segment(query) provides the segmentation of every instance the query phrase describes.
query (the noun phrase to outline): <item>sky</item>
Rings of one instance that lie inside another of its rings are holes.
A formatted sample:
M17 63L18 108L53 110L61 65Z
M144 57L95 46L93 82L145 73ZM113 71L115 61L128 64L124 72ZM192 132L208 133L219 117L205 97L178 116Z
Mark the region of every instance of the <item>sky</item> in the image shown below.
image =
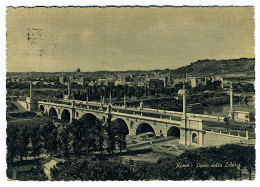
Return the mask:
M96 7L79 8L72 7L64 8L14 8L8 7L6 19L7 29L7 72L26 72L30 71L45 72L69 72L74 71L79 67L82 72L101 71L151 70L156 69L175 69L203 59L224 59L247 58L254 58L254 7L248 7L153 7L146 8L136 7L119 8L113 7L100 8Z

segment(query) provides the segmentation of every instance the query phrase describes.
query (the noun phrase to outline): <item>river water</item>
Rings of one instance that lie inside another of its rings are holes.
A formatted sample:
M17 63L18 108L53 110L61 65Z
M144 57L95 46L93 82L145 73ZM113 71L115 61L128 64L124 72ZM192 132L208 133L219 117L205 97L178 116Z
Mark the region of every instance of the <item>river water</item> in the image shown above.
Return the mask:
M224 117L226 117L228 116L228 112L230 108L230 105L228 104L224 104L226 105L213 106L209 106L202 109L194 109L190 112L193 113L209 115ZM247 111L251 113L255 113L254 102L252 101L250 101L246 103L242 101L239 102L235 103L234 102L233 108L234 110L243 111Z

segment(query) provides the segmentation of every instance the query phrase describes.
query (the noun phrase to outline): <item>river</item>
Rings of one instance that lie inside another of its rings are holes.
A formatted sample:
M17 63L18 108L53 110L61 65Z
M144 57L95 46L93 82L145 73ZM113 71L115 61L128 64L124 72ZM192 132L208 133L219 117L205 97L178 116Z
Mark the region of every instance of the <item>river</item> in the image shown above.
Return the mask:
M202 109L193 109L191 112L193 113L209 115L225 117L227 117L229 109L230 109L230 105L228 104L223 104L225 105L213 106L209 106ZM243 111L247 111L251 113L255 113L254 102L252 101L250 101L246 103L242 101L239 102L235 103L234 104L233 108L234 110Z

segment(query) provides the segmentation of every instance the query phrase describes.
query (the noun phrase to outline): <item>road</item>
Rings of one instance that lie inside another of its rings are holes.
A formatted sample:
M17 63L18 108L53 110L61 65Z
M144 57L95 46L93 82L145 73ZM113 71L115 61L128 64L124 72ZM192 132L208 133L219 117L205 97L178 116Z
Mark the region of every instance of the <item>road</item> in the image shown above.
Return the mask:
M148 142L141 143L128 146L127 147L126 149L128 150L132 150L136 149L150 145L161 143L171 141L176 139L180 139L177 137L166 137L168 138L164 138L156 140L152 140Z

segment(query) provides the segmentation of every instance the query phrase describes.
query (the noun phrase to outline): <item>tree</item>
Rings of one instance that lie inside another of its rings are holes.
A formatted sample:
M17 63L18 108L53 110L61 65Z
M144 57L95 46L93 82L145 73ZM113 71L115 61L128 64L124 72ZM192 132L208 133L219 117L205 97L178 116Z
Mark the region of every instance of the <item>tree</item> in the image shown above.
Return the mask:
M57 143L56 139L57 133L55 125L50 121L48 121L46 125L45 123L40 129L40 134L43 140L43 148L46 150L46 154L50 153L52 154L57 148Z
M121 153L123 149L125 149L127 144L126 143L126 137L128 129L125 129L123 125L118 121L114 121L112 124L112 130L115 137L115 139L116 143L119 148L120 152Z
M97 141L97 151L99 151L102 156L102 152L104 151L104 135L102 134L101 133Z
M126 144L127 146L126 141L126 135L124 134L119 134L117 138L117 142L120 152L120 154L122 150L126 149Z
M58 130L57 140L58 142L58 146L59 150L63 156L67 157L69 153L69 142L70 144L69 137L69 133L65 125L67 124L63 123L62 123Z
M30 138L32 146L32 154L34 157L35 160L35 157L40 155L41 149L41 138L39 133L40 129L39 126L33 126L31 129L30 134Z
M83 144L82 141L83 143L82 139L83 139L85 134L84 131L83 123L82 122L77 120L73 120L72 123L68 124L68 130L70 133L70 139L73 150L73 152L76 156L80 156Z
M104 130L104 126L99 123L98 124L96 127L97 129L96 135L97 133L96 146L96 150L100 152L101 156L102 154L102 153L104 150L104 145L105 137Z
M87 134L85 135L87 148L87 153L89 154L91 149L93 150L97 150L97 144L99 144L98 147L99 147L99 151L102 150L102 136L99 140L99 137L103 134L99 134L102 132L102 128L99 120L97 119L93 119L95 120L88 120L86 124L85 123L86 127L85 127L87 130Z
M111 120L111 116L109 113L108 118L105 125L106 137L106 146L107 152L110 152L108 153L113 154L114 149L115 151L116 145L116 141L113 129L112 128Z
M29 140L29 130L28 126L23 126L21 130L19 131L18 136L18 151L20 155L20 159L22 162L24 155L26 158L27 161L28 146L30 141Z
M6 140L7 146L7 162L11 162L12 163L14 158L17 156L18 144L18 137L19 129L11 125L8 125L7 128L7 136Z
M89 155L91 151L95 151L96 150L101 152L102 154L104 141L103 131L104 131L102 126L101 125L99 120L93 117L89 117L91 118L86 118L79 120L73 120L72 123L68 124L67 131L70 135L70 142L72 146L74 154L78 156L82 155L82 150L85 149Z
M245 160L245 163L247 170L249 174L249 180L252 180L252 170L255 170L255 150L254 146L250 146L245 148L247 149L244 151Z
M48 146L48 151L50 152L50 156L52 156L56 154L58 150L58 146L57 135L57 128L54 128L52 132L49 136L47 143L48 144L47 148Z

